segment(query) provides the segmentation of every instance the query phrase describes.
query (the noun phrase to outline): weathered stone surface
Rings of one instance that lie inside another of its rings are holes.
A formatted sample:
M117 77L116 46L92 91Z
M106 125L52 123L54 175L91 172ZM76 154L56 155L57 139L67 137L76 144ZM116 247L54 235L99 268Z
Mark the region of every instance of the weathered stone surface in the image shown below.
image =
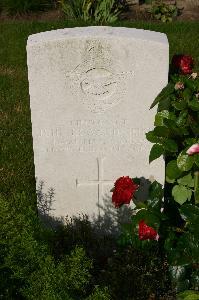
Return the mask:
M167 83L168 77L169 53L167 37L163 34L155 32L134 29L106 27L88 27L84 28L63 29L31 35L28 39L27 48L28 70L34 155L36 182L44 181L45 189L53 188L55 193L51 214L55 216L76 215L83 213L87 214L91 217L100 213L99 207L107 198L110 202L110 189L117 178L121 176L153 177L162 182L164 181L164 161L160 159L149 165L148 156L152 145L145 140L145 132L149 131L153 126L155 110L149 110L150 105L155 97Z

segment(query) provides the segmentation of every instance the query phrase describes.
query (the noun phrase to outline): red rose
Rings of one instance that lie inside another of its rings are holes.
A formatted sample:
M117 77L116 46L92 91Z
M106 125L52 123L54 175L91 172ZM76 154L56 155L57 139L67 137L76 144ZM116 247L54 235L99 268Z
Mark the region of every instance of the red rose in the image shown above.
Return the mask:
M154 229L146 224L144 220L141 220L139 223L139 239L142 240L157 240L158 242L159 236L155 229Z
M174 55L172 59L172 64L180 73L185 75L190 73L191 75L194 62L192 57L187 55Z
M133 195L138 188L139 186L133 182L133 180L127 176L125 177L121 177L118 179L116 181L114 185L114 189L112 197L112 201L114 204L116 208L121 206L124 204L129 204L131 200L133 197Z

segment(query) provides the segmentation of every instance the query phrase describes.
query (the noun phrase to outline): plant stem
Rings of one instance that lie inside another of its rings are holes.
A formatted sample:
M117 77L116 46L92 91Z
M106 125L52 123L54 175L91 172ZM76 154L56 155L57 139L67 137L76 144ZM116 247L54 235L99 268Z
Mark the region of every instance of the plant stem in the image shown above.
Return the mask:
M195 171L194 174L194 192L195 204L199 203L199 191L198 193L199 189L199 171Z

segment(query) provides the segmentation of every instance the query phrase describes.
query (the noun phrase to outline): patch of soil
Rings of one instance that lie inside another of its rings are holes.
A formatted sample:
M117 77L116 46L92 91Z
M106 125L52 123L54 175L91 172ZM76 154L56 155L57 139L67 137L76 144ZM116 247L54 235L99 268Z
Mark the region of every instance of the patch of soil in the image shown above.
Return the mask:
M64 16L60 9L52 9L48 11L43 11L27 13L19 15L11 16L4 14L0 14L0 21L11 21L15 20L24 21L22 20L29 21L56 21L64 19Z

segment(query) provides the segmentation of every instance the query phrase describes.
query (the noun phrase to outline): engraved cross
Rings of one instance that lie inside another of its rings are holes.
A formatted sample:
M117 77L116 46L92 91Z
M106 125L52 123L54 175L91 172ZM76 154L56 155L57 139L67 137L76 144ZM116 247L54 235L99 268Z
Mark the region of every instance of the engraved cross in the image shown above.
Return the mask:
M102 200L103 193L103 189L104 185L111 184L112 184L113 186L114 182L109 180L104 180L103 177L103 163L105 159L106 158L97 158L97 169L98 173L97 180L90 180L87 182L79 182L78 178L77 180L76 178L76 187L85 186L97 186L98 190L98 201L99 203L101 199Z

